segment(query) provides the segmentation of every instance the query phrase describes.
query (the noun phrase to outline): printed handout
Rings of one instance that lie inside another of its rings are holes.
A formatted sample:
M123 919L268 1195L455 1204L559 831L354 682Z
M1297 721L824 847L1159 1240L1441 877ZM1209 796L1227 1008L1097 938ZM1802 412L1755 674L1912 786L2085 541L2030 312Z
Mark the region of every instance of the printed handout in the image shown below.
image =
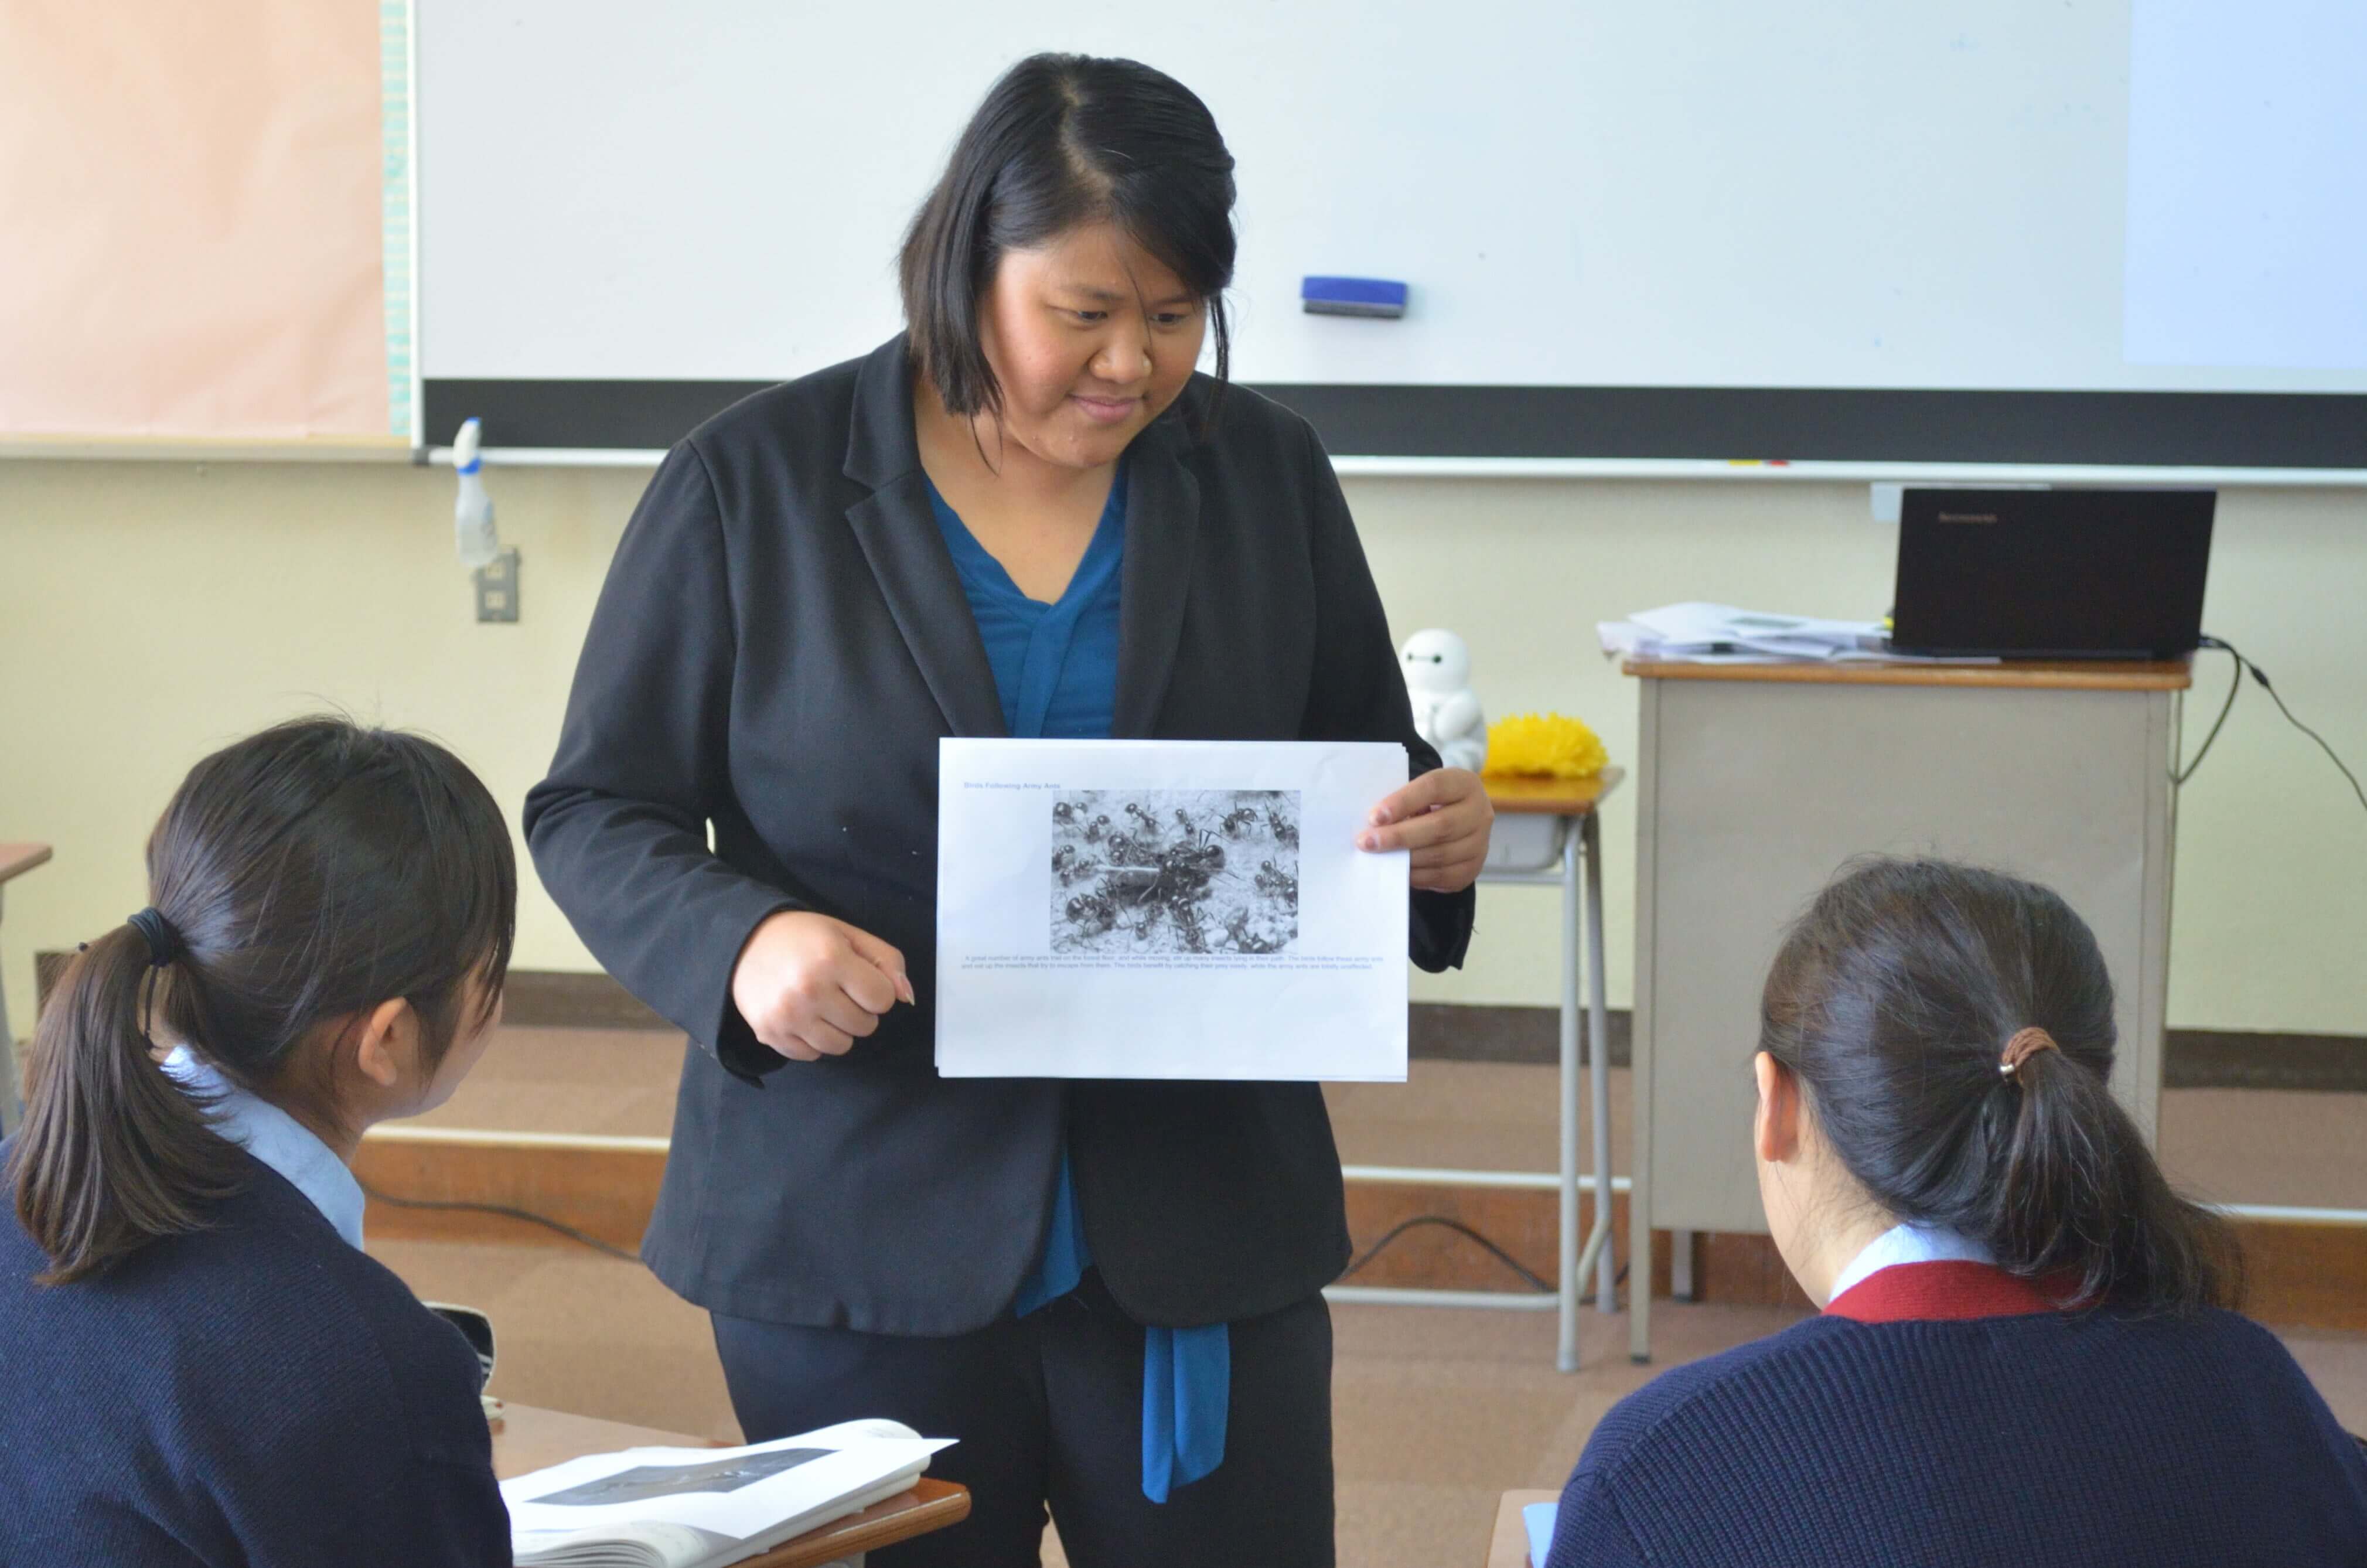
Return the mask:
M1361 852L1354 840L1371 808L1407 780L1405 748L1375 743L1252 743L950 739L941 742L936 1063L943 1075L1400 1081L1406 1074L1407 857Z

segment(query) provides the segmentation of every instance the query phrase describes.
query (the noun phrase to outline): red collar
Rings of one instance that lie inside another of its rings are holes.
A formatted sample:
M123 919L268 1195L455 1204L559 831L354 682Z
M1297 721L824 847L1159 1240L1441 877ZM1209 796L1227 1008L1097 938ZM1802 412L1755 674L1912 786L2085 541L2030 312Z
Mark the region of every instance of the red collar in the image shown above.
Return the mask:
M2057 1310L2057 1303L2028 1281L1990 1264L1953 1260L1899 1264L1878 1270L1831 1301L1825 1312L1868 1324L1917 1320L1957 1320L2030 1314Z

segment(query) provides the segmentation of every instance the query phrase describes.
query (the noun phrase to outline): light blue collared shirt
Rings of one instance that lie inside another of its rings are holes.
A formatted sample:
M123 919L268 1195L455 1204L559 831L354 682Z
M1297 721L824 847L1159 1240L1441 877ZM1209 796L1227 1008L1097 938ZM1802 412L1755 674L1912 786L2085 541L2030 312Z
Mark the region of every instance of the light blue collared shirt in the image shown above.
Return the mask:
M1984 1244L1948 1229L1899 1223L1868 1244L1836 1278L1829 1300L1835 1300L1879 1270L1902 1264L1940 1261L1965 1261L1994 1265L1994 1256Z
M239 1086L184 1046L176 1046L161 1065L184 1090L208 1103L210 1120L214 1130L289 1181L327 1218L342 1238L357 1250L363 1246L364 1193L350 1169L320 1138L284 1110Z

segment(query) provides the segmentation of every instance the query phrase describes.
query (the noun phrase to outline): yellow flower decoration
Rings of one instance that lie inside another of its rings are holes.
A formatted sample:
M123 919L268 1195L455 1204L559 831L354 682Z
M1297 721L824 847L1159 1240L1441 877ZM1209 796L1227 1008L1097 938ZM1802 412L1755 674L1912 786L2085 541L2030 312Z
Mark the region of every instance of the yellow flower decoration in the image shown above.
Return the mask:
M1607 763L1607 753L1599 736L1582 721L1564 715L1525 713L1505 717L1489 725L1484 773L1494 776L1526 776L1574 779L1594 778Z

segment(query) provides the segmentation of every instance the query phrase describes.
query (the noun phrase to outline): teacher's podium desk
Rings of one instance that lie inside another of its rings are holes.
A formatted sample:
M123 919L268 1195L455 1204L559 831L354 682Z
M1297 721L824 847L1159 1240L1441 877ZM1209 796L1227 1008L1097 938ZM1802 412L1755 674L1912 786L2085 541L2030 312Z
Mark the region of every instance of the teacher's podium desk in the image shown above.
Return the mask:
M1935 855L1992 868L2052 887L2093 930L2115 984L2119 1050L2111 1086L2150 1137L2156 1122L2162 1058L2180 698L2191 682L2189 663L2020 662L1975 665L1865 662L1737 665L1630 660L1622 668L1640 680L1630 1279L1649 1279L1652 1228L1671 1230L1683 1263L1693 1230L1757 1233L1765 1229L1749 1141L1761 988L1785 926L1851 858L1870 853ZM1631 1290L1630 1355L1648 1358L1649 1291Z
M970 1494L961 1485L922 1476L912 1490L816 1528L735 1564L733 1568L819 1568L844 1562L860 1568L866 1553L960 1521L970 1512ZM504 1480L587 1455L640 1447L701 1448L719 1446L708 1439L508 1403L493 1435L493 1469Z

